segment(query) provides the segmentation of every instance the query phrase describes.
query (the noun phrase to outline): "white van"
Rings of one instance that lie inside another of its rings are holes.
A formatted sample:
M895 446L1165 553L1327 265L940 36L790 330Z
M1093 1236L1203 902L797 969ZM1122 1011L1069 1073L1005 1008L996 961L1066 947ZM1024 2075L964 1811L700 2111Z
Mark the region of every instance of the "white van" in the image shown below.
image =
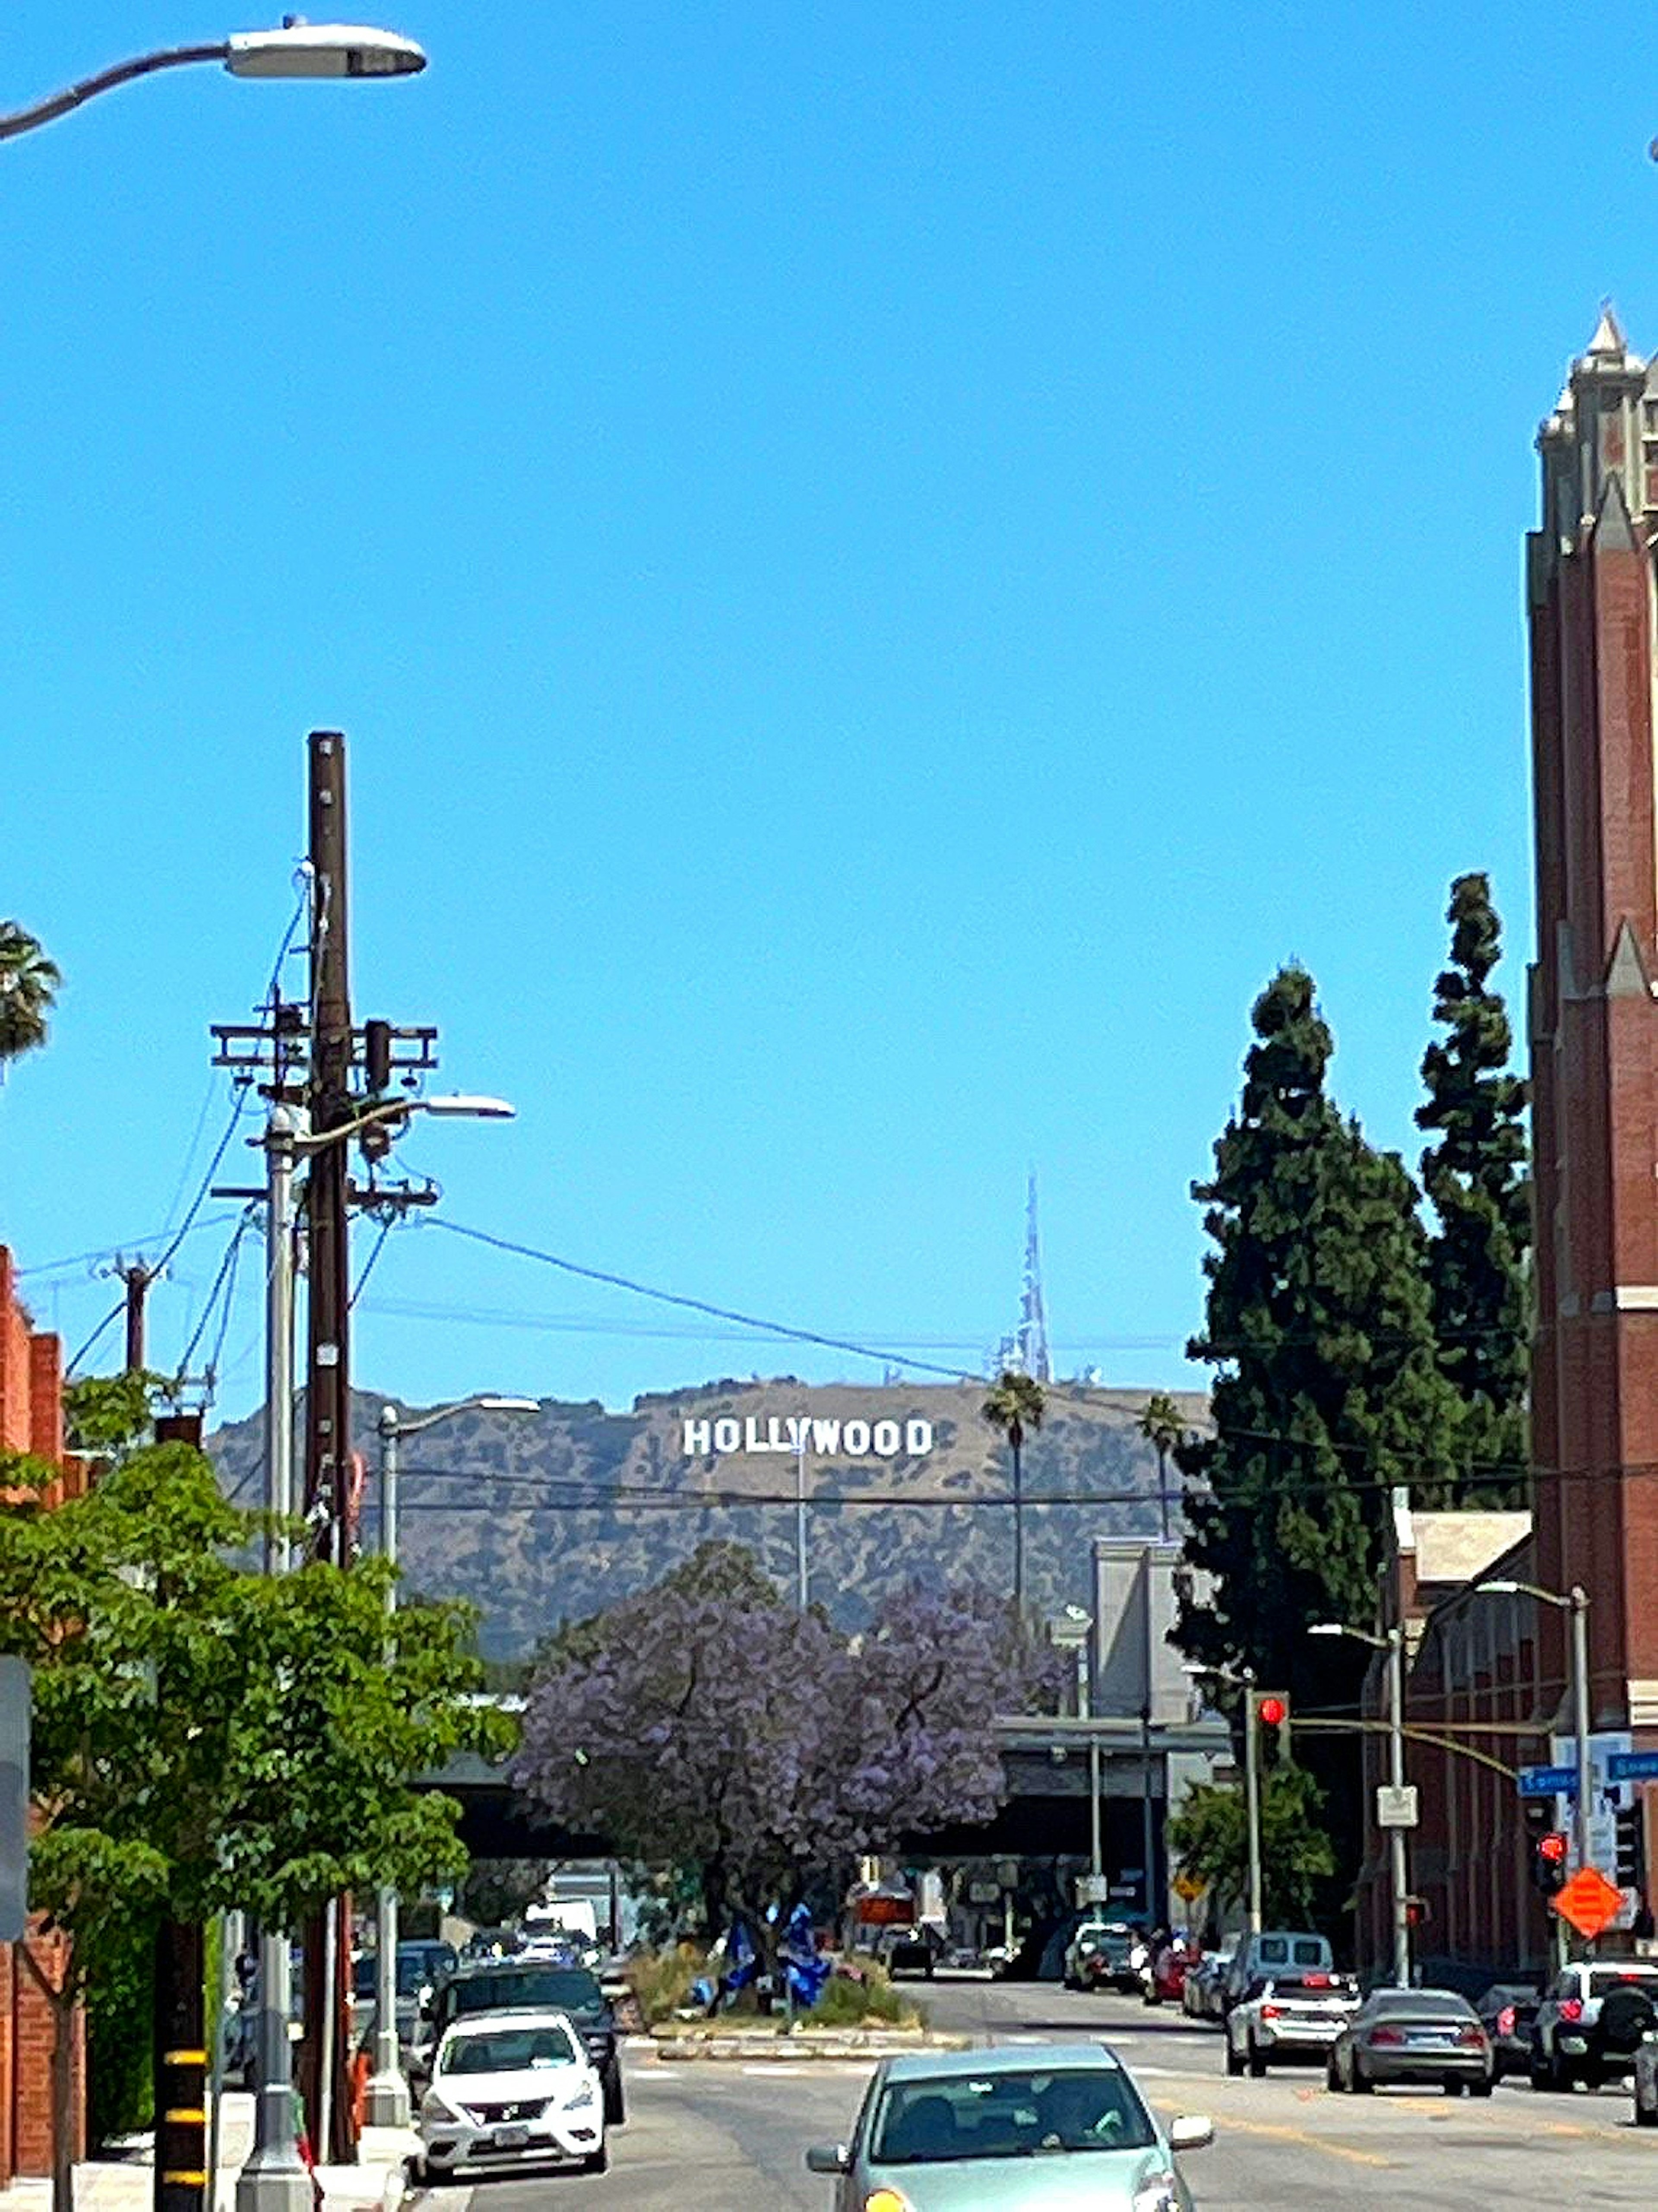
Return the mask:
M1327 1938L1308 1931L1272 1931L1242 1937L1224 1984L1223 2012L1227 2014L1242 2000L1254 1983L1268 1979L1288 1980L1309 1974L1333 1972L1334 1964L1333 1948Z

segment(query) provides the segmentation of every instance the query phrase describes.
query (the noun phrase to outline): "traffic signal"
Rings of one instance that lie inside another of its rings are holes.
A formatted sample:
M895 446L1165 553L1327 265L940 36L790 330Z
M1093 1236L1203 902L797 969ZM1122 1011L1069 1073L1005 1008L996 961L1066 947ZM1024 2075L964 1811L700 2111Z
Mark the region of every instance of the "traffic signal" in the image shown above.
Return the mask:
M1257 1724L1262 1736L1274 1744L1278 1760L1289 1763L1292 1756L1291 1701L1287 1692L1272 1691L1256 1693L1254 1708Z
M1544 1897L1553 1897L1564 1887L1567 1878L1567 1838L1564 1833L1555 1830L1540 1837L1533 1845L1533 1876L1534 1885Z
M1638 1799L1632 1804L1616 1812L1616 1831L1614 1880L1620 1887L1644 1890L1644 1827L1643 1806Z

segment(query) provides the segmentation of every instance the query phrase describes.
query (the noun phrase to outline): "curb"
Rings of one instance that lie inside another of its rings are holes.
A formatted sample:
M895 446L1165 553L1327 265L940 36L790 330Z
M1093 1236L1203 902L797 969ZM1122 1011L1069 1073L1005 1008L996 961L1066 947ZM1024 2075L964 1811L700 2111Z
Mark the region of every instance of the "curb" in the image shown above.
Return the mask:
M875 2039L806 2039L803 2037L738 2038L724 2036L681 2037L655 2040L654 2046L659 2062L686 2063L765 2061L805 2065L824 2061L843 2063L848 2060L872 2060L920 2051L958 2051L973 2047L968 2037L936 2034Z

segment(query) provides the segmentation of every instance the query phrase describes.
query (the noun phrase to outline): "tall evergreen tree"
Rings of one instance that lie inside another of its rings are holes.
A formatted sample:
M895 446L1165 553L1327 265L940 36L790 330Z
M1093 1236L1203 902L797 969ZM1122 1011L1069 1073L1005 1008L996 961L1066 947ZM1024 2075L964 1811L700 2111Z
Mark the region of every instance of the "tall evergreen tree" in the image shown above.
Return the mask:
M1401 1484L1428 1500L1443 1496L1455 1452L1455 1401L1436 1364L1416 1189L1396 1155L1376 1152L1324 1089L1333 1041L1317 1009L1312 977L1293 964L1280 970L1255 1004L1240 1106L1217 1142L1212 1179L1193 1187L1211 1240L1206 1324L1188 1355L1215 1366L1212 1435L1182 1440L1175 1455L1191 1486L1189 1558L1210 1579L1182 1607L1176 1639L1196 1662L1218 1668L1244 1664L1298 1696L1330 1692L1352 1657L1345 1646L1309 1641L1307 1628L1322 1619L1362 1623L1372 1619L1389 1487Z
M1501 955L1501 929L1486 875L1461 875L1452 884L1447 918L1452 927L1450 963L1436 980L1433 1018L1448 1034L1428 1044L1421 1068L1427 1097L1415 1120L1437 1139L1421 1156L1421 1177L1439 1224L1427 1248L1427 1269L1440 1368L1461 1400L1468 1486L1491 1495L1522 1495L1527 1454L1527 1267L1531 1231L1525 1115L1528 1086L1509 1070L1513 1039L1503 998L1489 985Z

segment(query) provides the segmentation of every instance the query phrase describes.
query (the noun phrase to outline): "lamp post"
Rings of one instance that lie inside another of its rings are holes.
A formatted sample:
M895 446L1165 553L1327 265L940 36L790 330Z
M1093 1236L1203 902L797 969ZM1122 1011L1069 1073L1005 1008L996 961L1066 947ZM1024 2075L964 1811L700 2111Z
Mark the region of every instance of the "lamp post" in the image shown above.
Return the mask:
M1051 1638L1057 1649L1072 1650L1075 1661L1075 1696L1078 1719L1091 1723L1091 1673L1090 1644L1093 1627L1092 1617L1084 1608L1068 1603L1060 1620L1054 1624ZM1088 1739L1088 1781L1090 1804L1090 1902L1098 1905L1107 1901L1102 1856L1100 1746L1090 1726Z
M1263 1923L1263 1881L1260 1772L1259 1723L1255 1697L1257 1677L1254 1668L1246 1666L1235 1670L1187 1662L1182 1669L1188 1675L1227 1684L1243 1692L1244 1728L1248 1933L1260 1935Z
M383 1886L377 1892L375 2063L366 2089L366 2118L371 2126L406 2127L411 2117L408 2084L401 2069L396 2013L398 1900L395 1889ZM535 1399L479 1394L439 1407L415 1419L402 1419L394 1406L383 1404L379 1418L380 1482L379 1506L379 1547L382 1557L395 1566L398 1555L398 1528L399 1448L401 1441L467 1411L534 1413L539 1407ZM396 1611L395 1583L387 1589L387 1614Z
M509 1119L515 1109L501 1100L456 1096L384 1102L338 1127L318 1133L301 1129L293 1109L280 1101L272 1106L264 1137L252 1140L265 1151L267 1176L267 1323L264 1507L273 1518L265 1537L264 1565L267 1574L285 1574L291 1563L291 1542L284 1526L293 1513L294 1267L293 1180L298 1160L373 1127L418 1114ZM236 2212L313 2212L312 2182L299 2158L294 2121L292 2051L289 2033L291 1957L288 1931L262 1927L259 1940L260 2004L255 2040L257 2079L253 2145L237 2182Z
M1388 1654L1389 1757L1389 1781L1394 1790L1405 1785L1403 1627L1395 1623L1382 1636L1338 1623L1319 1623L1309 1627L1309 1634L1323 1637L1346 1637ZM1394 1970L1395 1984L1401 1989L1412 1986L1412 1973L1406 1831L1395 1824L1388 1828Z
M1591 1808L1593 1782L1590 1748L1591 1724L1588 1618L1590 1599L1583 1588L1576 1583L1563 1595L1518 1579L1503 1578L1478 1583L1477 1595L1526 1595L1571 1614L1571 1692L1576 1745L1576 1800L1574 1828L1579 1869L1587 1869L1591 1863Z
M233 76L248 79L384 79L414 75L425 69L427 58L418 44L401 34L366 26L311 25L294 17L271 31L234 33L217 40L155 50L107 68L23 109L0 117L0 139L16 137L66 115L94 96L155 73L187 65L219 63Z

